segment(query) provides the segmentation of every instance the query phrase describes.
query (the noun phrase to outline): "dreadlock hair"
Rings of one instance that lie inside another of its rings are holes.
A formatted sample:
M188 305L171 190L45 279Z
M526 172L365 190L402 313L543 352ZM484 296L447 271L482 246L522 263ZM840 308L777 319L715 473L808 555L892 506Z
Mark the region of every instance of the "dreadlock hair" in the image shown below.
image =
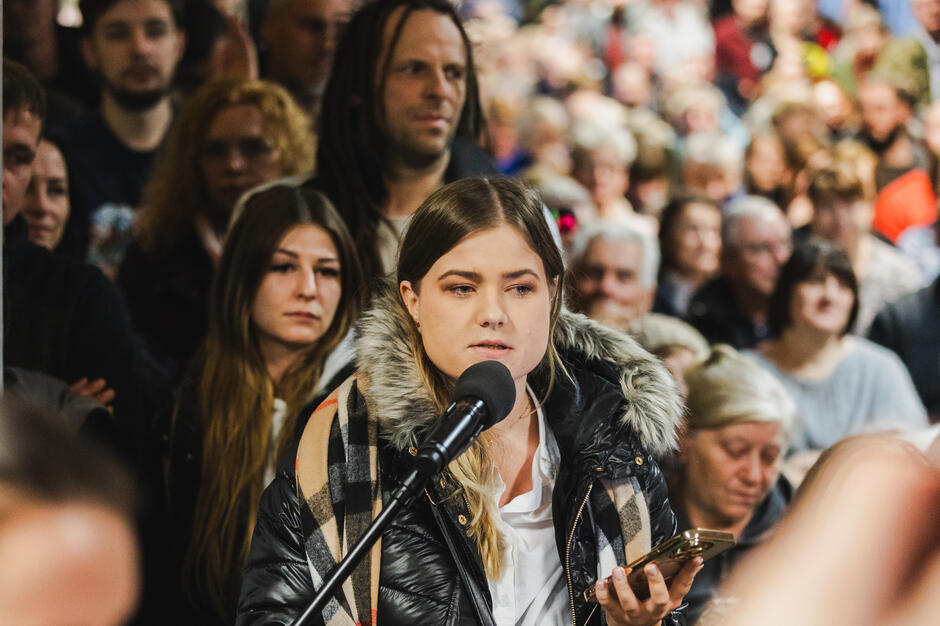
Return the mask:
M446 0L375 0L365 4L351 19L337 47L330 77L326 87L322 103L317 152L318 172L313 184L330 198L354 235L367 282L373 282L383 271L376 240L378 226L385 219L381 208L387 197L387 191L382 181L381 149L385 142L380 120L384 119L384 102L382 98L391 54L383 54L383 36L388 20L399 7L403 8L388 43L389 52L396 46L404 26L414 11L429 10L448 16L455 24L464 43L467 61L466 98L455 135L474 141L482 134L483 125L476 72L472 57L472 46L454 6Z

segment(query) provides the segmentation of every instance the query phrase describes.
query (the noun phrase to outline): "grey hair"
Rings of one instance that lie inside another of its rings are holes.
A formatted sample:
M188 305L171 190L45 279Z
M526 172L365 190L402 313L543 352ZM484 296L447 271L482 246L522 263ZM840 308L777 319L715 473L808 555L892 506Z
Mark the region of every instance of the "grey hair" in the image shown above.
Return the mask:
M642 247L642 267L638 273L641 284L647 287L656 287L660 261L660 253L658 241L649 233L637 228L629 223L618 221L602 220L590 223L579 230L571 251L572 266L577 267L582 261L591 243L596 239L601 239L607 241L621 241L625 240L637 243Z
M784 219L782 211L778 206L768 199L760 196L752 195L746 195L733 199L723 217L721 233L722 245L725 250L735 248L739 245L736 239L739 222L746 219L761 219L767 221L775 221Z
M637 156L637 143L631 132L624 127L612 124L605 125L590 121L581 121L576 123L571 132L573 149L585 151L607 146L612 147L625 167L630 167Z

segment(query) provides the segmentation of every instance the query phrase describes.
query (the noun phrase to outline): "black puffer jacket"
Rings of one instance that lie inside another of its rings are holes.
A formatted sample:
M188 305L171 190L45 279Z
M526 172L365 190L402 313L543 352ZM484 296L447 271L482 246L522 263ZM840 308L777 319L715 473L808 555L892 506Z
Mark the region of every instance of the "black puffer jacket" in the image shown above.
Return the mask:
M617 533L621 523L593 507L590 493L605 479L632 478L648 504L652 545L675 535L676 521L668 502L665 483L652 455L671 449L679 413L675 391L664 369L630 340L604 330L580 316L565 314L554 336L572 380L558 375L543 410L561 451L561 464L552 497L558 552L567 577L574 624L603 624L601 610L581 598L598 577L596 527ZM432 624L465 625L491 622L492 603L480 556L464 529L469 513L463 499L451 497L457 485L441 477L383 535L378 614L382 624ZM238 624L288 624L299 614L314 592L304 547L300 502L291 470L285 468L263 496L240 600ZM409 459L406 449L433 420L420 393L420 377L407 367L407 347L398 346L398 331L373 311L364 321L359 348L363 385L352 392L346 410L365 411L367 405L379 414L382 455L383 489L391 489ZM547 383L546 376L533 373L528 380L538 398ZM665 620L666 625L683 623L678 611Z

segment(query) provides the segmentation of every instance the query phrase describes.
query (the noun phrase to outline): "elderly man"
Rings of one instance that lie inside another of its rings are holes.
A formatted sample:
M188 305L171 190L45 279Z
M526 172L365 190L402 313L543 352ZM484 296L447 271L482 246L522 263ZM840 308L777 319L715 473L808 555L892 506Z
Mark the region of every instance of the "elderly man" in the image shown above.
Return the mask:
M648 233L630 224L621 222L599 221L586 226L579 234L572 251L571 307L612 328L626 330L631 321L648 314L652 307L660 258L658 242Z
M693 297L689 309L688 321L700 331L710 342L728 343L738 349L750 348L768 337L767 315L770 298L774 290L780 269L792 252L791 230L781 210L769 200L755 196L743 196L732 202L722 224L722 254L720 275L708 283Z

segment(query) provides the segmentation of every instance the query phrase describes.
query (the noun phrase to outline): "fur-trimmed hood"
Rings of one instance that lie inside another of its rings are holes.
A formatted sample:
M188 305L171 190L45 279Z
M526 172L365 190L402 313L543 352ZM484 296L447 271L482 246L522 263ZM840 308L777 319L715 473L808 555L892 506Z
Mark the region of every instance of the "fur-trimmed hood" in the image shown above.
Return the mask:
M636 433L641 444L654 456L661 457L673 451L677 443L677 429L681 421L681 403L671 376L662 364L626 335L606 328L582 315L563 310L554 332L555 344L567 367L570 355L579 355L579 361L603 361L620 373L620 386L627 405L620 419ZM398 291L388 287L359 321L357 336L358 370L362 379L360 389L370 410L377 417L381 434L394 448L401 450L417 443L417 437L438 415L414 361L405 330L393 312Z

